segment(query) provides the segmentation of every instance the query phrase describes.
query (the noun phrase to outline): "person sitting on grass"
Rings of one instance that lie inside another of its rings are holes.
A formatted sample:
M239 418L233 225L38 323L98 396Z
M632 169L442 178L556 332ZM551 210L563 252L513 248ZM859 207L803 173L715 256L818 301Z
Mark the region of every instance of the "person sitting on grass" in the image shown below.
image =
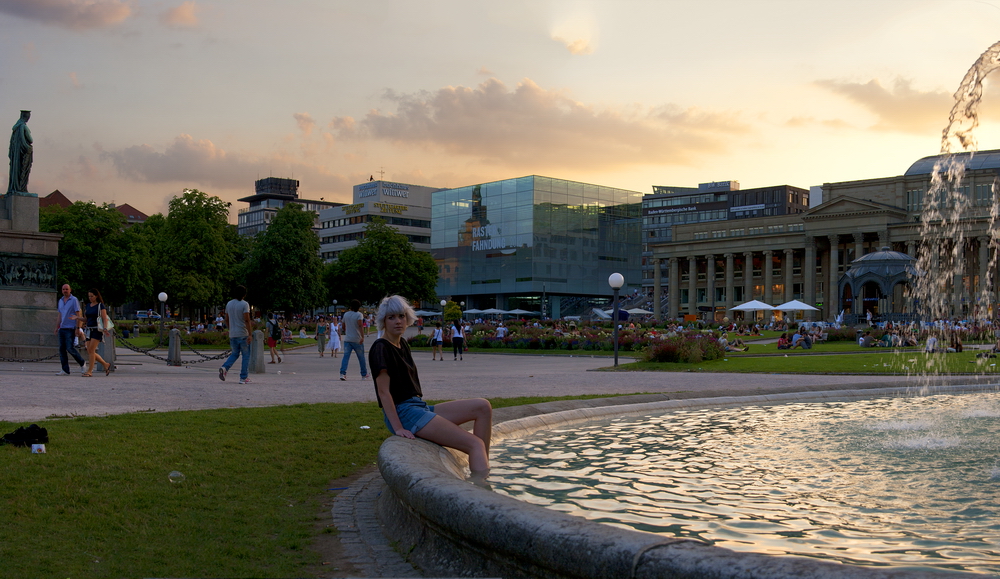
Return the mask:
M936 353L937 337L933 334L929 334L926 341L925 348L925 353Z
M863 335L859 342L862 347L875 347L876 341L870 330L866 330Z
M803 335L798 328L793 335L790 341L790 349L801 348L805 349L804 344L805 340Z
M728 339L728 334L724 332L718 341L719 344L725 352L730 352L747 351L749 348L739 338L735 338L734 342L730 343Z
M782 333L777 342L777 349L781 350L785 350L790 349L790 342L788 338L787 333Z

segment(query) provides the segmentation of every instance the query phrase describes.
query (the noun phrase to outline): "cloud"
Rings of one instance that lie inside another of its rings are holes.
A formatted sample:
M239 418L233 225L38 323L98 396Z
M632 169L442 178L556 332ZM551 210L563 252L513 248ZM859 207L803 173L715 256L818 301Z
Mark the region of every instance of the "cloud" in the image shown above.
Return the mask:
M840 119L818 119L814 117L806 117L799 116L788 119L785 123L785 126L791 128L803 128L815 125L819 125L826 128L833 129L846 129L853 128L852 125Z
M594 53L594 48L588 39L579 38L571 40L554 35L553 40L564 44L571 54L578 55L588 55Z
M313 129L316 125L316 122L309 113L294 113L293 116L295 119L300 130L307 136L311 135Z
M489 69L485 66L481 66L477 69L476 73L479 75L486 76L490 76L490 77L494 76L494 73Z
M76 72L71 72L68 74L71 83L74 89L79 89L83 88L83 84L79 80Z
M896 78L890 91L876 79L863 83L858 83L829 80L816 81L817 85L860 105L878 118L872 128L878 130L923 134L940 131L953 103L952 94L940 91L919 91L912 88L910 79Z
M201 10L193 0L187 0L180 5L162 13L159 18L160 23L172 27L194 27L199 25L199 20L197 15Z
M22 47L23 54L26 61L32 64L36 63L38 59L36 48L34 42L27 42Z
M119 24L133 14L132 0L0 0L0 12L50 25L55 25L74 30L82 30L109 27Z
M545 90L529 80L524 80L511 91L499 80L489 79L475 88L446 87L432 93L400 94L390 91L385 92L385 99L395 104L396 112L371 111L364 118L337 117L328 125L335 136L346 139L375 139L409 147L434 147L455 155L479 157L480 161L540 170L573 169L603 170L643 164L695 164L706 155L720 153L733 134L746 132L748 128L733 114L713 113L667 105L656 107L596 107L575 101L566 92Z
M303 164L296 156L277 154L270 157L228 152L206 139L196 139L190 135L181 134L161 152L149 145L135 145L116 151L100 151L100 159L111 162L120 178L141 183L182 183L186 186L206 189L210 187L251 191L255 180L269 174L302 180L303 189L317 196L329 195L350 190L351 183L341 175L333 173L322 166Z

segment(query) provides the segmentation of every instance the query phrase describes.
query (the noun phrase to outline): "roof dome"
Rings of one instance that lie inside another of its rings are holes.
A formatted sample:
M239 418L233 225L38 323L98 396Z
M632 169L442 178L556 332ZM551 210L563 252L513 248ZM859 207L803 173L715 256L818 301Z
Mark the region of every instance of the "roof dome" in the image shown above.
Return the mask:
M969 152L955 153L953 156L956 160L964 163L967 170L990 169L1000 169L1000 150L988 150L971 153ZM946 157L946 155L935 155L922 158L912 164L905 173L905 176L930 174L933 173L934 165L940 160Z
M902 274L906 274L919 277L919 273L915 266L917 259L904 253L893 251L887 247L883 247L878 251L867 254L853 261L844 276L857 279L867 275L873 275L887 279Z

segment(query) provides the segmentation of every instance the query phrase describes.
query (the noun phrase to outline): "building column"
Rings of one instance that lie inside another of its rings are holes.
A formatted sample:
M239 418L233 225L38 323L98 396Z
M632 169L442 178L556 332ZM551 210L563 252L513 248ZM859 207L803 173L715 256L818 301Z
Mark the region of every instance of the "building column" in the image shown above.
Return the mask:
M689 288L688 311L688 315L697 315L697 295L696 291L697 287L697 258L694 256L688 256L689 268Z
M978 245L979 279L979 283L975 293L982 294L988 290L992 290L992 285L988 283L989 275L989 238L984 236L977 237Z
M906 241L906 253L911 257L917 258L916 251L917 241Z
M724 254L726 261L725 284L725 308L727 317L734 304L734 257L732 253Z
M763 301L769 305L772 305L773 297L773 251L769 250L763 251L764 257L764 290Z
M964 246L956 244L953 248L952 265L952 301L951 316L953 319L961 316L961 311L963 291L963 280L965 261L964 256L965 250Z
M707 303L711 310L709 321L714 321L715 317L715 274L716 266L715 257L713 254L705 255L706 261L706 293Z
M753 297L753 252L744 252L744 269L743 273L744 277L744 302L752 301Z
M888 229L878 232L879 250L883 247L888 247L891 251L891 242L890 235Z
M679 298L680 284L679 261L675 256L668 258L669 271L668 290L669 299L668 302L668 315L671 320L676 320L679 316Z
M864 232L855 232L853 236L855 244L855 259L861 258L864 254L864 246L863 242Z
M653 294L653 312L654 318L658 323L661 318L661 295L662 291L661 284L661 271L660 260L656 258L653 258L653 271L654 275Z
M793 275L794 249L784 249L784 261L782 266L784 275L784 297L783 302L787 302L793 300Z
M829 278L825 300L828 304L827 313L829 319L834 319L839 313L841 305L838 285L839 277L839 236L835 234L828 236L830 245L829 256L830 254Z
M809 305L815 307L816 297L815 287L816 281L816 271L815 267L816 261L816 247L815 238L808 235L805 239L805 247L802 270L803 272L803 301ZM805 313L805 319L811 321L815 321L815 312L808 310Z

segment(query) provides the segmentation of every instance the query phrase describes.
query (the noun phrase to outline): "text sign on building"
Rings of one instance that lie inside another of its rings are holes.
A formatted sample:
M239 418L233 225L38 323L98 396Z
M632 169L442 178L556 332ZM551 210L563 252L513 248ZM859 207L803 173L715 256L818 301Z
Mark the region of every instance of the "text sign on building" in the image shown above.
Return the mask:
M503 249L508 247L506 238L502 236L502 229L497 225L490 224L480 227L473 227L471 230L473 240L471 246L473 251L481 251L495 249Z
M380 210L381 212L386 213L402 214L403 212L408 210L408 207L404 205L390 204L377 202L373 203L374 207Z
M730 212L749 211L757 210L761 210L767 207L763 204L757 204L753 205L747 205L735 207L730 208Z
M405 184L380 181L362 185L358 187L358 198L374 196L380 193L386 196L408 198L409 186Z
M683 207L677 207L658 209L648 209L645 215L654 215L671 214L685 212L689 212L698 210L697 206L685 206Z
M341 208L345 215L349 215L353 214L358 213L365 207L365 203L358 203L360 204L346 205L341 207Z

